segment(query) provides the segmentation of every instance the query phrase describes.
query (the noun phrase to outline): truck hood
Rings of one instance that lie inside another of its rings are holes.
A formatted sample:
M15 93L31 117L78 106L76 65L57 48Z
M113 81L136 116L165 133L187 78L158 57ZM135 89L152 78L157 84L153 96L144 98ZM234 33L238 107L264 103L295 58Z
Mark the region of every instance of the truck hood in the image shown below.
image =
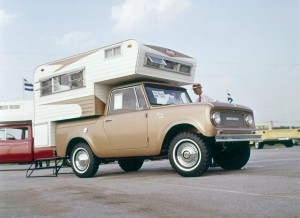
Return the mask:
M220 102L197 102L192 104L202 104L211 105L212 107L226 109L233 109L231 110L241 109L247 111L252 112L252 109L248 107L243 105L230 103Z

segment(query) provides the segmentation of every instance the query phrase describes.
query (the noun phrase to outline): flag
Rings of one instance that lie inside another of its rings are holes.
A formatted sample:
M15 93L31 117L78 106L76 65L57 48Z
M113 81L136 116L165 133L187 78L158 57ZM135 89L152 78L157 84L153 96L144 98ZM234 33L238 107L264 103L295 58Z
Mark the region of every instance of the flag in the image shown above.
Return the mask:
M233 102L233 98L231 97L230 93L227 92L228 98L228 102L231 103Z
M29 82L24 78L23 77L24 86L24 90L27 91L33 91L33 84Z

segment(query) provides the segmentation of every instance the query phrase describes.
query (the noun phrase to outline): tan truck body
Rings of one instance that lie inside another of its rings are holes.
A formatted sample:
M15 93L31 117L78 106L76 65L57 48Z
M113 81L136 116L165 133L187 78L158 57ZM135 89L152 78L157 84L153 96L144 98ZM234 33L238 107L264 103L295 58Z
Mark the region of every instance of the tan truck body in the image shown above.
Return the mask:
M196 132L208 138L213 138L222 132L222 134L254 134L254 127L250 128L243 122L244 126L237 126L228 128L216 128L210 119L212 111L216 110L231 113L238 110L237 114L242 113L243 117L249 114L253 116L253 112L249 108L239 105L215 102L209 103L196 103L176 105L172 105L160 107L149 107L143 110L124 113L111 115L107 114L100 117L67 122L61 122L57 124L57 131L56 135L57 139L57 151L59 156L66 156L71 154L67 153L67 147L74 138L82 138L88 142L96 156L103 158L112 158L136 156L153 156L161 154L164 143L170 143L165 141L166 135L176 127L178 128L180 125L189 127L191 131Z

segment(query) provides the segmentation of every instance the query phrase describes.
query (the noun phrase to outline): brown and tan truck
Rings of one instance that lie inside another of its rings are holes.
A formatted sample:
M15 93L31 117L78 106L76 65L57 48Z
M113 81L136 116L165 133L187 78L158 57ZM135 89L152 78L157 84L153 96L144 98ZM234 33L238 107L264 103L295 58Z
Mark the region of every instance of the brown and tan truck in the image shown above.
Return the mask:
M261 135L262 137L261 141L256 141L254 146L258 149L263 149L265 144L266 145L284 144L287 147L293 147L294 144L299 140L300 140L300 129L276 129L271 126L273 125L267 124L257 124L256 127L256 133Z
M68 156L74 172L80 178L92 177L97 173L99 165L116 161L124 171L138 171L146 160L168 159L177 173L183 176L199 176L206 172L211 165L212 159L221 167L228 170L236 170L241 168L248 162L250 155L249 142L259 140L260 136L255 134L255 124L252 110L246 106L218 102L202 103L192 103L186 90L183 86L192 84L194 80L196 61L191 57L177 51L162 47L142 44L133 39L122 42L53 62L39 66L35 72L35 82L34 86L35 98L35 117L34 121L35 145L39 147L55 147L59 156ZM176 105L175 96L181 98Z
M192 103L184 88L155 83L138 83L115 88L111 91L104 115L99 117L59 122L57 126L57 151L59 156L70 156L74 172L78 177L92 177L98 170L99 164L113 161L117 161L124 171L136 171L140 169L145 159L155 160L168 158L173 168L182 176L200 176L208 169L213 159L221 167L228 170L236 170L242 168L248 161L250 154L249 141L260 138L254 132L253 112L249 108L239 105L216 102L210 103ZM180 95L183 103L176 105L167 103L175 93Z

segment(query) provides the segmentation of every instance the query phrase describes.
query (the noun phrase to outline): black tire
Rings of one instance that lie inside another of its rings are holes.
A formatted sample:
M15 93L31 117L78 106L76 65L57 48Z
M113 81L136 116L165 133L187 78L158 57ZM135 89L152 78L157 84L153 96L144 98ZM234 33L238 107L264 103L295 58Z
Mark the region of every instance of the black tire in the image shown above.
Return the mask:
M171 165L174 170L180 175L186 177L195 177L200 176L207 171L211 163L211 153L209 148L207 144L201 138L198 134L191 132L181 132L171 141L168 152L168 157Z
M121 169L125 171L126 172L134 172L139 170L142 166L144 162L144 160L142 159L130 159L126 160L119 160L118 163Z
M284 145L287 147L293 147L293 141L291 140L287 140L289 141L284 142Z
M246 165L250 157L250 152L251 154L249 143L247 142L239 142L237 143L233 143L229 145L226 146L226 149L216 153L213 158L219 166L226 170L236 170L240 169Z
M93 153L91 149L86 143L82 142L79 142L73 149L71 155L71 160L73 171L78 177L83 178L88 178L92 177L97 173L100 163L100 159L96 157Z
M255 142L255 147L258 149L263 149L264 148L264 144L261 142Z

